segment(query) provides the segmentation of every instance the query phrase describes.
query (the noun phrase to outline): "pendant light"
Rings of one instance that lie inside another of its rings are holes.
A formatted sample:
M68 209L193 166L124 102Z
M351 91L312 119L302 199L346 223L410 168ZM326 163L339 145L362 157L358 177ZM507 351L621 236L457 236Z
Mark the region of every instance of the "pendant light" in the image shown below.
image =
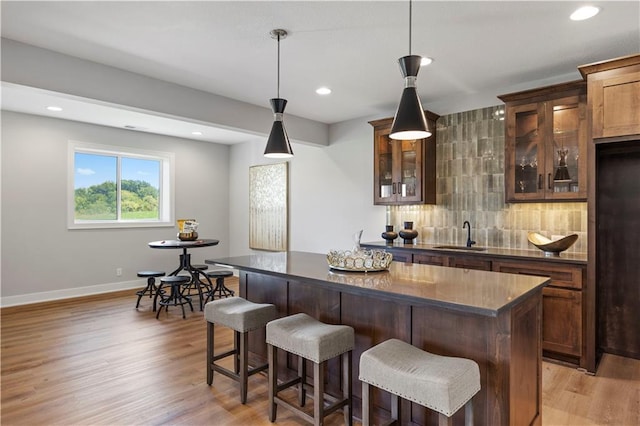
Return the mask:
M395 115L389 137L398 140L410 140L427 138L432 134L428 127L427 121L416 88L416 82L422 57L417 55L411 55L412 5L411 0L409 2L409 55L403 57L398 60L402 74L405 80L405 87L402 93L401 99Z
M271 38L276 39L278 44L277 55L278 55L277 70L277 98L270 99L270 103L274 114L274 120L264 153L264 156L270 158L288 158L293 156L293 154L287 133L284 127L283 120L283 114L288 100L280 98L280 40L286 38L287 32L282 29L275 29L270 32Z

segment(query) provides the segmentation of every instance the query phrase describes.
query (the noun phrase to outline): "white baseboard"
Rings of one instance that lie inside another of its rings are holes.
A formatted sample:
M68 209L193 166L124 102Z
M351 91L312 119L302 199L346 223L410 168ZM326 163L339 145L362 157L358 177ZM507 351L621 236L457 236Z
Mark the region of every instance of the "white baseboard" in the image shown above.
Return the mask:
M64 299L112 292L129 289L142 289L146 287L147 283L146 279L136 280L90 286L58 290L5 297L0 295L0 307L6 307L23 305ZM220 269L224 268L233 269L234 276L239 276L238 271L225 265L218 265L214 265Z
M22 305L71 298L106 293L129 289L142 289L146 287L147 283L146 279L137 280L113 283L102 284L98 285L49 291L12 296L0 296L0 307L5 307Z

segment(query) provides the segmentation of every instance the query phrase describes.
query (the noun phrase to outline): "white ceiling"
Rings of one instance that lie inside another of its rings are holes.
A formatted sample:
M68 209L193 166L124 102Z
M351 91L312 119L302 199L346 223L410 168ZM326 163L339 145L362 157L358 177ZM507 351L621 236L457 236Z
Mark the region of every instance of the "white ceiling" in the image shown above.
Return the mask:
M95 1L1 1L2 37L268 108L268 100L276 95L276 43L268 34L274 28L285 28L290 34L281 44L281 96L289 100L286 113L329 124L359 117L373 116L395 110L403 84L396 59L409 53L408 1L149 1L127 2ZM459 106L478 107L499 104L496 95L580 77L576 66L640 52L640 1L592 1L587 3L601 7L601 14L590 20L575 23L567 18L583 1L467 1L414 1L413 5L413 34L412 53L435 58L433 64L422 69L417 82L424 107L440 114L460 111ZM91 109L71 107L82 100L65 97L70 106L65 118L94 122L98 116L107 125L129 119L134 127L162 127L174 130L178 124L170 118L89 101ZM27 111L52 94L32 90L26 97L21 88L4 84L2 90L3 109L43 114L41 103L34 111ZM220 141L240 142L248 136L233 132L220 135ZM334 91L330 96L318 96L314 89L326 85ZM190 133L194 124L207 127L207 123L186 122L184 131ZM147 126L144 117L161 121ZM85 110L85 117L75 116L75 110Z

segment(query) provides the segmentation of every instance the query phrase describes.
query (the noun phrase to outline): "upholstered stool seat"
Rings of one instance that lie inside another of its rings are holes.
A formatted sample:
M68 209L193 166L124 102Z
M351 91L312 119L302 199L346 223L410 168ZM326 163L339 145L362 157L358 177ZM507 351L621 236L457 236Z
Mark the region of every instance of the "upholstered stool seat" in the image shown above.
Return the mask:
M206 276L211 280L215 280L216 284L214 288L210 291L208 295L207 300L211 299L227 297L234 296L234 292L225 286L224 282L224 278L233 276L233 272L228 269L222 269L220 270L212 270L205 272Z
M268 368L268 364L260 365L250 369L248 365L248 332L264 327L270 321L277 317L276 307L271 304L260 304L251 302L239 297L231 297L210 302L205 305L205 318L207 322L207 384L212 385L214 370L240 382L240 399L242 404L246 404L248 377ZM214 324L234 329L234 349L220 354L214 354ZM234 355L234 370L232 371L217 364L216 361Z
M359 379L363 382L362 398L363 402L363 425L369 425L371 420L371 408L369 400L369 384L392 393L392 415L397 419L400 414L398 397L411 401L440 413L440 424L451 424L451 417L464 405L467 424L472 424L473 413L471 399L480 389L480 375L477 363L468 359L435 355L396 339L390 339L366 351L361 355Z
M136 309L138 308L142 297L148 294L150 298L153 298L153 311L156 312L156 300L155 296L158 289L155 283L155 278L161 277L166 275L166 273L162 271L156 271L149 270L145 271L139 271L136 276L143 278L147 278L147 285L145 289L136 292L137 297Z
M191 277L187 276L178 275L176 276L167 276L160 279L161 284L156 295L156 300L160 292L161 296L159 303L160 307L157 312L156 318L158 318L164 306L168 311L168 306L172 305L176 306L180 305L182 309L183 319L186 318L184 305L188 304L193 312L193 307L191 301L191 296L183 295L180 287L190 282ZM163 289L164 285L169 285L171 288L170 293L168 297L165 296Z
M317 425L323 424L325 417L338 409L343 408L345 424L352 425L352 389L351 368L352 352L354 345L354 330L350 326L325 324L304 313L300 313L268 322L266 329L266 341L268 345L269 369L269 420L275 422L277 413L277 405L283 406L308 421ZM299 408L278 397L279 392L293 385L298 385L298 404L304 407L306 398L306 366L305 359L312 361L314 366L313 378L314 400L313 417L307 414ZM324 393L324 379L325 361L341 355L343 376L342 383L343 398L337 399ZM278 367L277 348L298 356L298 377L278 385L277 374ZM331 403L325 407L325 399Z

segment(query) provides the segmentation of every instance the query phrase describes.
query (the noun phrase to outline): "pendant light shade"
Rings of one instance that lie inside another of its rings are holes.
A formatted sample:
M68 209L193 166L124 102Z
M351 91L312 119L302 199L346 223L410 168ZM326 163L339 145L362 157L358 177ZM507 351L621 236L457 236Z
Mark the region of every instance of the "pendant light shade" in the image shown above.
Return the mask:
M403 57L398 60L405 83L400 102L395 115L389 136L391 139L402 140L410 140L427 138L432 134L429 128L416 88L416 82L422 57L417 55L411 55L411 32L412 4L410 0L409 35L409 55Z
M271 106L274 114L274 120L264 153L264 156L270 158L288 158L293 156L293 152L283 122L283 114L287 103L286 99L280 98L279 94L280 78L280 40L287 36L287 31L280 29L274 29L270 34L272 38L277 39L278 45L277 87L277 98L270 99Z
M287 100L280 98L273 98L270 101L275 117L267 143L264 156L270 158L288 158L293 156L293 154L283 121L283 113L286 106Z

